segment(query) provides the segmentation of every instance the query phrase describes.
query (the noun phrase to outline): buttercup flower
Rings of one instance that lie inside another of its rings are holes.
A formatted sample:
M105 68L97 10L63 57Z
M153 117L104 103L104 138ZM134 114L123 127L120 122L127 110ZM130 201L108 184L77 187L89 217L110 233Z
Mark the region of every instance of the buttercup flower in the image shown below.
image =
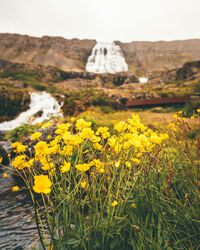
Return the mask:
M34 183L33 190L37 193L43 193L47 194L51 192L51 189L52 183L48 176L46 175L40 175L38 176L34 176Z
M13 186L12 189L13 192L17 192L19 189L19 187L17 186Z
M35 140L40 138L39 137L43 134L41 132L37 132L31 135L31 140Z
M118 203L115 199L111 204L112 207L116 207L114 206L118 205Z
M82 182L81 183L81 188L84 189L86 185L86 183L88 182L84 181Z
M69 171L71 166L71 163L69 162L64 161L64 164L60 166L61 173L64 173Z

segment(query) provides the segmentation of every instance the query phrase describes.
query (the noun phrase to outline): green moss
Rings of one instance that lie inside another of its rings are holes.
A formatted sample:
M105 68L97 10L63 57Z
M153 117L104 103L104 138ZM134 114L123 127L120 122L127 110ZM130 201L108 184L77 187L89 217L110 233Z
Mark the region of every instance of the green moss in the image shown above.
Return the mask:
M37 131L38 127L33 125L25 124L24 124L19 127L18 127L7 133L6 138L11 140L13 142L19 141L25 138L30 135L36 131Z
M26 83L37 90L46 90L46 89L48 86L48 84L42 83L40 79L41 79L41 77L38 73L34 72L26 71L5 71L1 73L0 72L0 77L3 78L11 78L12 80L16 80L25 82Z

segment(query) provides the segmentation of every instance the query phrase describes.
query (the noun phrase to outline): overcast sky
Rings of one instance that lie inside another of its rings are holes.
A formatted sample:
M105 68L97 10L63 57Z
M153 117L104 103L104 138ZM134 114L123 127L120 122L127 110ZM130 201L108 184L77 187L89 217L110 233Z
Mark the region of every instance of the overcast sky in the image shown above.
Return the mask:
M119 40L124 42L137 41L177 40L181 39L200 38L200 0L0 0L0 32L26 34L40 37L45 35L54 36L62 36L69 39L74 38L85 39L83 38L95 39L99 41L108 41Z

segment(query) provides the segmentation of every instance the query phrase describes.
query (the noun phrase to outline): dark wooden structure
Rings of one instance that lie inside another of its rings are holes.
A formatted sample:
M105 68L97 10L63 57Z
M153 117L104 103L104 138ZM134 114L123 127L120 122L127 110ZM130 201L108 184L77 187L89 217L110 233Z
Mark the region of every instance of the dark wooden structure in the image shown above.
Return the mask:
M126 106L127 107L137 107L154 106L160 106L172 104L181 104L188 103L190 101L190 97L189 96L186 96L182 97L175 97L169 98L171 97L162 98L144 99L139 99L131 100L127 101Z

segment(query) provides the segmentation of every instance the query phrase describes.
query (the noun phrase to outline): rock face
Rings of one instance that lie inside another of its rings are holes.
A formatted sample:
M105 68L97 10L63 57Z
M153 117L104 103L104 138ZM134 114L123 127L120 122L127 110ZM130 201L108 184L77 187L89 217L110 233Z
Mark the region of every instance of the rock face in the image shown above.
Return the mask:
M167 71L159 72L158 71L157 75L153 76L149 79L149 83L152 84L163 83L161 82L168 83L178 81L190 81L198 79L200 79L200 61L193 61L195 62L191 62L185 63L182 67L178 68L175 68Z
M155 42L137 42L123 43L118 41L114 43L119 45L122 51L129 66L129 70L136 73L140 75L145 74L143 75L150 76L159 70L164 71L179 67L181 67L185 62L200 60L200 39L189 39L191 40L173 41L167 42L163 41Z
M38 38L25 35L12 34L4 33L0 33L0 51L1 59L22 63L27 63L47 65L54 66L58 67L64 70L84 70L88 58L91 53L92 49L95 45L97 41L93 40L65 39L61 37L53 37L45 36L41 38Z
M67 81L72 81L74 85L79 81L89 81L93 85L92 81L99 82L101 86L108 83L112 83L117 86L124 84L131 83L135 83L139 81L134 74L128 73L106 74L98 74L82 71L64 71L59 69L55 67L38 65L15 63L3 60L0 60L0 79L1 77L5 78L10 77L15 79L16 76L15 73L20 73L20 72L24 74L25 72L29 73L31 72L37 74L33 76L35 76L39 82L40 81L47 83L52 83L60 82ZM83 86L84 88L84 83Z
M30 95L25 91L17 90L7 91L9 90L0 89L0 122L13 119L16 116L23 111L27 110L29 107L30 99Z
M21 63L27 63L35 65L54 66L66 71L84 71L89 57L92 53L93 48L96 44L96 40L89 40L67 39L60 37L52 37L46 36L39 38L23 35L3 33L0 33L0 59ZM149 78L152 74L159 70L164 71L179 67L181 67L184 63L192 61L200 60L200 39L193 39L189 40L165 42L163 41L157 42L136 42L124 43L117 41L114 43L121 48L122 53L128 66L128 71L139 76L145 76ZM106 49L101 56L108 52L108 48L106 53ZM121 67L126 71L126 67Z

